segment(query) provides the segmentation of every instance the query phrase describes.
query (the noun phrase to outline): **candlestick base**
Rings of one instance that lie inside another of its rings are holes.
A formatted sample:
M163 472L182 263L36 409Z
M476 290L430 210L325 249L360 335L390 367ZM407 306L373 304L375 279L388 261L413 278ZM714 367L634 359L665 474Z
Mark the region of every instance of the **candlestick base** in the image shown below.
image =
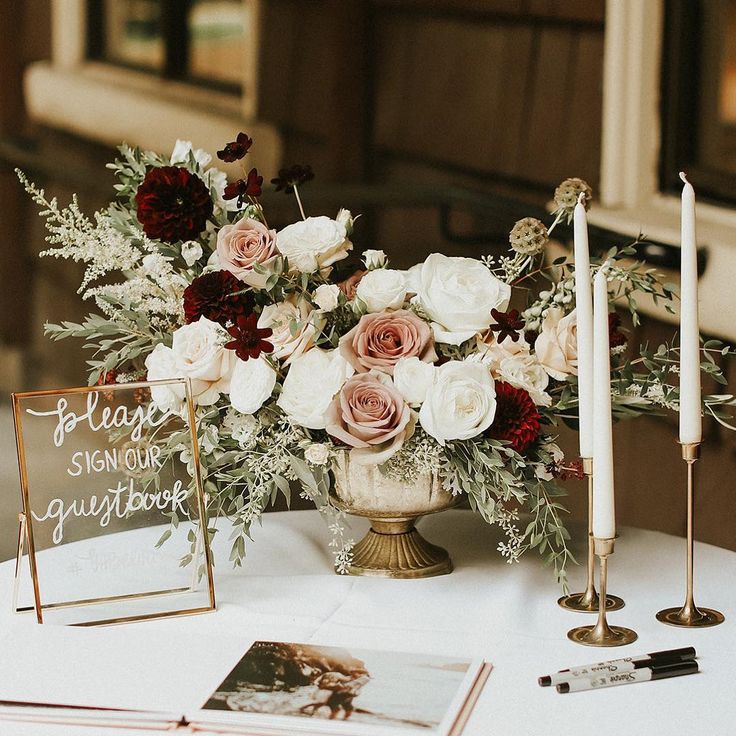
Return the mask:
M694 628L709 627L721 624L725 621L725 616L717 610L707 608L697 607L687 610L682 607L674 607L661 610L656 615L656 619L661 622L672 626L688 628Z
M599 596L594 590L591 595L587 590L586 592L572 594L560 597L557 602L560 607L568 611L587 613L598 613L599 607ZM624 608L625 604L624 600L618 596L610 595L606 595L606 611L616 611Z
M639 639L637 633L631 629L624 627L607 625L602 628L597 624L595 625L583 626L575 628L569 631L567 635L570 640L576 643L589 646L602 647L612 647L628 645Z

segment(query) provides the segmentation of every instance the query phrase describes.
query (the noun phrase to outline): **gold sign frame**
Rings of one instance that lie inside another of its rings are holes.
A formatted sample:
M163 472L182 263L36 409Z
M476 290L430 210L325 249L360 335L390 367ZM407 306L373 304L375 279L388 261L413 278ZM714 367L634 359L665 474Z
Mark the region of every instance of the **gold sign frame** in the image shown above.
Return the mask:
M83 627L120 624L140 621L208 613L216 610L216 602L212 558L209 541L207 510L207 499L202 483L195 411L190 379L167 379L154 381L113 384L11 393L23 511L18 515L19 521L16 561L13 586L12 606L15 613L35 611L37 622L43 624L43 610L86 606L108 602L140 599L195 592L198 581L197 559L203 553L207 585L208 605L174 610L81 622L70 625ZM41 597L38 570L33 533L29 482L20 406L23 399L28 399L75 394L87 394L95 392L144 389L176 385L184 387L187 411L186 422L190 434L197 510L201 534L197 535L192 579L189 586L138 593L132 593L43 604ZM34 600L33 606L18 606L22 560L27 548Z

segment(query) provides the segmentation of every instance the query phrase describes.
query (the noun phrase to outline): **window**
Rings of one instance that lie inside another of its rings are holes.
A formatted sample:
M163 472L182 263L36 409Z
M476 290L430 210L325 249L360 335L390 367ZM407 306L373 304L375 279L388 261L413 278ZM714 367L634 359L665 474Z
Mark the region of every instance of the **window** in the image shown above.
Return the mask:
M666 6L663 54L663 133L660 178L662 190L676 192L680 189L677 171L687 169L702 195L716 202L736 203L736 0L669 0Z
M153 73L169 79L181 80L240 93L246 72L245 46L253 41L254 30L248 0L88 0L88 58Z

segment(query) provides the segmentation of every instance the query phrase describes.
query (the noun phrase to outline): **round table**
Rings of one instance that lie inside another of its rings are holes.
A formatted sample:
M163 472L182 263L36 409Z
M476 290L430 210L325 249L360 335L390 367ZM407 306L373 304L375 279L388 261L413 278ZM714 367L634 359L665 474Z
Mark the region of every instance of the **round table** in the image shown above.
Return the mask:
M268 513L254 532L244 569L232 570L227 562L227 525L215 539L217 611L206 615L130 624L154 628L163 636L276 639L365 648L487 658L495 666L465 732L466 736L560 734L567 736L659 733L724 734L733 732L736 714L731 665L736 651L736 553L703 544L696 544L696 602L724 611L725 624L709 629L684 630L661 625L653 617L658 609L683 602L685 540L654 532L630 528L622 530L609 566L609 591L625 598L626 608L609 615L609 621L634 628L640 637L633 645L612 649L596 649L572 644L565 635L570 628L595 619L589 615L566 612L557 606L559 587L533 550L517 564L508 565L496 551L500 533L467 510L451 510L420 521L425 537L449 549L456 568L451 575L421 580L400 580L339 576L332 572L328 532L316 511ZM701 672L697 675L616 688L566 695L538 686L537 677L569 666L689 645L697 648ZM88 736L101 730L2 722L2 736ZM0 565L0 584L5 592L11 589L13 561ZM579 560L584 561L584 529L572 526ZM584 567L572 567L570 574L573 590L582 587ZM0 613L0 628L19 620L5 605ZM366 528L363 519L349 520L356 540ZM99 661L100 677L104 677L105 661Z

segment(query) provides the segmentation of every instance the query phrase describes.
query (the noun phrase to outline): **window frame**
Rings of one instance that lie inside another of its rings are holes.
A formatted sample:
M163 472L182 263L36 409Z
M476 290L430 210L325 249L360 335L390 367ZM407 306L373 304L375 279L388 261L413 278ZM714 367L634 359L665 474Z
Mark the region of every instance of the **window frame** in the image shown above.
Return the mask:
M162 69L153 69L147 66L108 58L106 54L105 42L106 20L104 9L104 0L86 0L86 58L90 61L149 74L201 87L235 95L243 95L245 85L241 82L235 83L209 78L200 77L189 73L190 39L188 25L188 15L192 7L192 0L161 0L161 35L164 53Z

